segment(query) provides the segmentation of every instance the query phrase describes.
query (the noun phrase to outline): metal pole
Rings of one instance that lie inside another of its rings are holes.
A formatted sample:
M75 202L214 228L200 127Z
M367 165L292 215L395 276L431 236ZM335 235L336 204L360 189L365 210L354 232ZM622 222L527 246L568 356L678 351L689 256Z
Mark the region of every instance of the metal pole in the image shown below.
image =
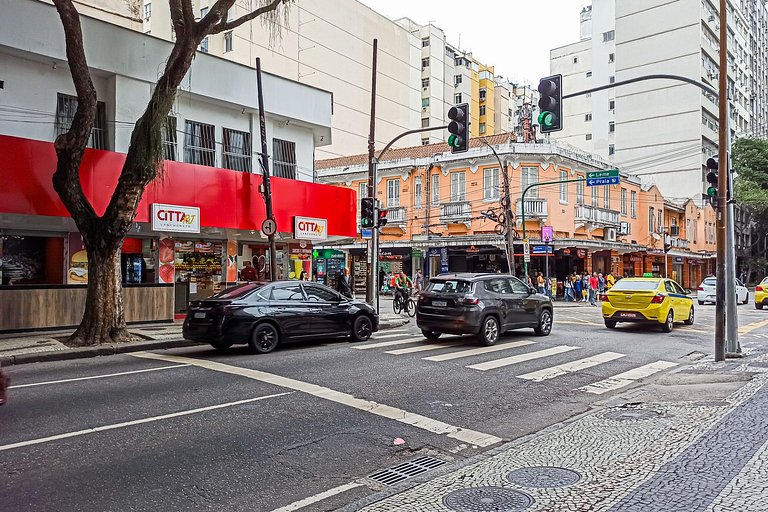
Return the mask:
M376 176L375 151L375 124L377 72L377 47L378 43L376 38L373 38L372 70L371 101L370 124L368 146L369 170L369 178L367 190L367 196L376 200ZM374 296L377 300L378 294L376 288L376 277L378 273L378 264L373 264L374 255L377 255L377 219L374 219L373 235L371 240L368 245L368 253L370 262L367 266L369 272L366 293L366 302L370 304L374 303Z
M379 210L378 201L374 198L374 224L372 230L372 253L371 262L372 270L371 280L372 298L371 305L375 305L376 312L380 312L379 305L379 284L378 280L379 272L379 239L378 212ZM378 171L378 160L375 156L372 161L373 163L373 180L376 184Z
M718 203L716 229L717 255L716 264L716 293L714 349L715 361L725 361L726 309L726 286L727 282L726 267L726 254L727 234L726 230L728 213L727 208L727 187L728 183L727 162L727 133L728 109L727 88L728 66L727 41L728 34L727 19L727 0L720 0L720 25L719 94L719 145L718 149L720 168L718 175Z
M551 285L549 282L550 277L549 272L549 254L548 250L549 246L549 242L547 239L545 242L545 271L546 277L545 284L548 288L548 292L547 295L551 294Z
M506 235L506 245L507 259L510 275L515 275L514 242L513 219L511 204L511 198L508 169L503 163L496 151L484 138L478 139L491 150L498 161L502 175L504 183L506 207L504 207L504 211Z
M737 308L738 300L736 292L736 265L734 221L733 177L730 152L731 144L730 115L730 97L725 100L728 106L727 119L727 144L728 156L722 171L727 173L729 197L728 202L727 232L726 236L729 241L726 245L726 262L727 267L726 280L726 357L741 357L742 353L739 341L738 326L738 312Z
M260 57L256 57L257 88L261 145L261 159L266 215L267 219L274 219L270 181L270 175L269 171L266 126L263 96L262 77ZM277 281L277 257L274 233L268 236L270 261L270 277L271 281Z

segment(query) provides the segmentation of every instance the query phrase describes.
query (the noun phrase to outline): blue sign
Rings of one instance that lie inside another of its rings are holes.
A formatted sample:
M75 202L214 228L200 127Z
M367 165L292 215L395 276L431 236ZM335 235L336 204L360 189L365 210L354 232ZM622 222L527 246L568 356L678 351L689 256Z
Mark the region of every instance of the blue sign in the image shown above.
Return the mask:
M531 247L531 253L534 254L545 254L545 252L552 255L554 250L552 246L536 245Z
M441 273L447 273L449 270L449 265L448 248L441 248L440 253L440 257Z
M586 186L597 186L614 185L620 183L620 176L611 176L613 177L597 178L586 178Z
M372 239L372 229L368 228L363 228L361 231L361 237L364 239Z

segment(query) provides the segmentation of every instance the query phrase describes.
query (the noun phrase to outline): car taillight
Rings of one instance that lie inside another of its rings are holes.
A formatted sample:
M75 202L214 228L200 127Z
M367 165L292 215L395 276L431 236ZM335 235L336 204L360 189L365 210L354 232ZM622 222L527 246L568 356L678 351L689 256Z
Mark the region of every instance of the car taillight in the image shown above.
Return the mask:
M601 297L601 301L606 302L610 302L607 294L603 294Z
M704 288L701 286L700 286L696 289L699 291L704 291Z
M758 285L757 287L756 285L755 291L762 291L764 290L763 287Z
M658 304L663 303L663 302L666 297L666 296L661 294L657 294L652 298L651 303L656 304Z
M464 299L464 304L469 305L475 305L479 304L479 299L475 297L470 296L466 296Z

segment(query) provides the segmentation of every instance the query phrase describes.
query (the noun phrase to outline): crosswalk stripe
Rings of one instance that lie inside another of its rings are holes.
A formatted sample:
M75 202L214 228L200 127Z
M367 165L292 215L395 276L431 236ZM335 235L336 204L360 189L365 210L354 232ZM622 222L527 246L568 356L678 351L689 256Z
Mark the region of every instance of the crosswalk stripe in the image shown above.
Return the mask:
M351 347L358 350L364 350L392 346L405 344L418 343L424 342L426 340L422 337L413 337L415 338L410 338L369 344L363 345L355 345Z
M402 338L405 332L406 331L401 331L400 333L394 334L375 335L375 336L371 338L377 340L381 339L398 338Z
M399 355L414 353L419 352L449 348L455 347L461 345L461 341L458 340L453 342L438 343L432 344L423 344L419 346L400 349L385 352L386 354Z
M477 364L466 366L469 368L484 371L493 369L518 363L531 360L558 354L578 349L581 347L569 346L562 345L538 351L513 356Z
M657 361L628 371L577 389L594 394L601 394L625 387L639 380L650 376L661 371L678 366L678 363L663 361Z
M444 361L494 352L530 345L536 343L533 341L524 340L487 347L482 347L443 354L422 358L423 360L434 361Z
M538 382L581 370L604 363L620 358L625 357L625 354L610 352L606 352L598 354L582 359L570 362L533 372L518 376L520 378L528 380L532 380Z

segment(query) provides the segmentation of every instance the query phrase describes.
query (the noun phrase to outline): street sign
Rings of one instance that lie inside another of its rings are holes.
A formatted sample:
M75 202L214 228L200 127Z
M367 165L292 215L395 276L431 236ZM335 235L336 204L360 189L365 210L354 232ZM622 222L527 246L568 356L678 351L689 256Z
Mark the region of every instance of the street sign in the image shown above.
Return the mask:
M588 172L586 175L586 186L600 186L611 185L620 183L619 169L609 169L598 171Z
M523 246L524 262L530 262L530 243L528 239L524 239L523 242Z
M554 241L553 240L553 226L543 226L541 229L541 237L542 241L546 243Z
M361 237L364 239L372 239L373 235L373 229L363 228L361 230Z
M262 226L262 232L267 236L271 236L275 234L277 228L275 220L270 218L268 218L263 221Z

